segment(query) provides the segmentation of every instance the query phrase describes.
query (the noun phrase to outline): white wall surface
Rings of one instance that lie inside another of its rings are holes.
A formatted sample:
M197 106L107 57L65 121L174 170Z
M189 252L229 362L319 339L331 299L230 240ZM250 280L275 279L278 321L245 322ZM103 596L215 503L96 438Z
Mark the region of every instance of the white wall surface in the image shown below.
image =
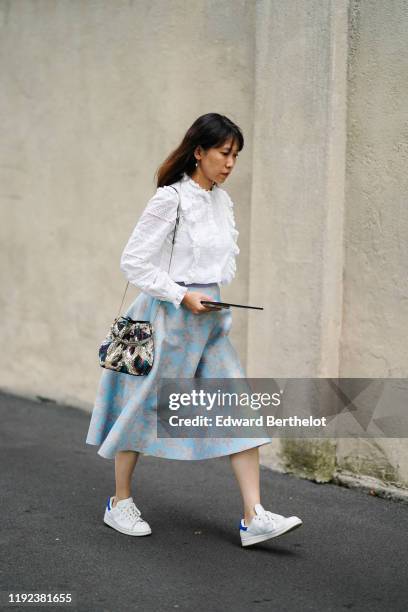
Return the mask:
M119 308L126 281L119 269L120 254L143 208L155 190L154 172L199 114L220 111L242 126L246 143L232 177L224 185L234 200L240 250L236 280L222 291L224 299L265 305L264 312L235 312L231 339L251 377L405 377L408 369L405 332L408 322L407 250L408 64L408 4L406 0L291 0L163 1L41 1L0 2L0 111L1 115L0 164L2 219L1 229L1 334L8 355L0 372L0 387L23 395L47 397L91 410L100 371L97 350ZM408 486L407 440L276 441L262 450L263 461L273 467L328 481L333 474L350 473ZM139 293L130 287L125 306Z

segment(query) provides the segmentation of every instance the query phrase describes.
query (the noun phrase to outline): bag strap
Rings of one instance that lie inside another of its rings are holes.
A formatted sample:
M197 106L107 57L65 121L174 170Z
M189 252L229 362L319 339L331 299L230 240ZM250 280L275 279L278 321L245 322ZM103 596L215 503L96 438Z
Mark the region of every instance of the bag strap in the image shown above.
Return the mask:
M179 200L177 209L177 213L174 231L173 234L171 253L170 258L168 270L168 274L170 272L170 268L172 259L175 237L179 222L179 214L180 204L181 200L180 195L177 189L171 185L168 186L172 188L173 188L179 196ZM122 308L126 293L129 284L129 280L126 285L125 291L123 295L122 301L120 306L117 318L119 318Z

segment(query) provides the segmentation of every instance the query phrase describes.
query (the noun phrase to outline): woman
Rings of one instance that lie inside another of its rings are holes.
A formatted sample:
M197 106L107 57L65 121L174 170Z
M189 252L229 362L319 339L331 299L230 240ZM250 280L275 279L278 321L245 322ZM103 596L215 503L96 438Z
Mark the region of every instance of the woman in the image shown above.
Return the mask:
M303 524L298 517L286 517L265 510L260 502L259 446L270 442L271 438L157 438L157 386L159 378L245 378L245 373L228 336L232 321L231 311L201 304L201 300L220 301L220 285L231 283L236 271L235 257L239 251L232 202L227 192L220 187L231 173L244 143L242 130L226 117L216 113L208 113L198 118L187 131L180 145L171 153L158 170L157 191L149 201L122 254L120 266L129 281L143 291L124 314L135 320L154 321L155 357L152 369L147 376L134 376L105 369L102 374L92 415L86 442L100 447L97 453L106 458L115 458L116 492L108 500L103 521L121 533L137 536L151 534L151 529L134 503L131 493L131 478L140 453L172 459L203 459L228 455L242 494L244 515L240 523L241 544L247 546L285 533ZM172 251L172 243L179 206L179 220Z

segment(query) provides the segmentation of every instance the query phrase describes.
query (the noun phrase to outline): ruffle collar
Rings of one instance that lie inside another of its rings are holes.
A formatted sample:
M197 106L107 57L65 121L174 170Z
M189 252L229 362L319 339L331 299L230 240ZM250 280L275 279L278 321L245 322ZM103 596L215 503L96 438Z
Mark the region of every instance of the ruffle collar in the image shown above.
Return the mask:
M207 190L202 187L185 172L184 172L181 180L187 185L191 188L191 190L201 195L210 196L216 191L218 187L217 183L214 184L211 190Z

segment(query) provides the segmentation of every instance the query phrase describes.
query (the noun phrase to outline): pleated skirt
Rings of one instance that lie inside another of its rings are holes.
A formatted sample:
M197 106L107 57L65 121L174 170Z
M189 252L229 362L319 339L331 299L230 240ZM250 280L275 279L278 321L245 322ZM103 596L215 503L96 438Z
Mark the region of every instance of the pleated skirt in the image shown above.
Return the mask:
M238 356L228 336L232 323L231 308L196 315L182 305L177 309L171 302L160 301L144 293L140 293L124 314L135 320L150 320L153 312L155 354L153 366L148 375L135 376L106 369L102 369L86 440L87 444L100 446L97 453L104 458L113 459L118 451L131 450L148 455L171 459L198 460L223 456L272 442L270 438L213 438L209 437L195 438L157 437L157 391L160 378L245 378L246 374ZM219 283L188 285L190 291L201 291L216 301L221 301Z

